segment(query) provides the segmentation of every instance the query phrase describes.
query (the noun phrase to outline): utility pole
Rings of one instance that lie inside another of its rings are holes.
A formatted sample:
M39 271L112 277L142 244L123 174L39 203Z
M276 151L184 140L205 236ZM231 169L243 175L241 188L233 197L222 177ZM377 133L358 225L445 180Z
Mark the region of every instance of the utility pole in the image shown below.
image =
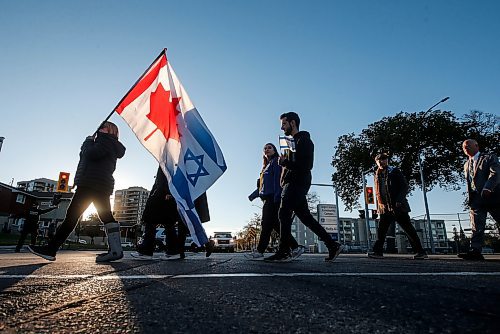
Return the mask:
M367 252L369 252L371 248L370 235L369 216L368 209L368 205L366 197L366 181L365 177L366 173L370 172L370 170L366 170L368 171L363 171L362 174L363 191L364 197L363 195L364 201L365 218L365 222L367 241Z
M424 202L426 214L426 218L427 224L429 231L429 239L431 246L431 253L434 254L435 252L435 248L433 239L432 228L429 211L427 198L426 193L426 189L422 164L421 155L421 150L419 150L418 155L418 161L420 173ZM427 111L422 114L422 119L429 113L433 111L432 109L441 103L447 101L450 97L445 97L430 107ZM420 141L419 144L420 146Z

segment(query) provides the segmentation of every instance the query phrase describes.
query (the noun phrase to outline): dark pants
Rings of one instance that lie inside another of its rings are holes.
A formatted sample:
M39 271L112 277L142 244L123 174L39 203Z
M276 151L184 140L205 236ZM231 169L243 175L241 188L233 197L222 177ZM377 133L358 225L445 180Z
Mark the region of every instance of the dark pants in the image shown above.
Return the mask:
M417 253L424 253L420 240L414 227L411 223L409 215L407 212L399 212L394 213L384 213L380 215L380 219L378 228L377 233L377 240L372 248L375 253L383 254L383 247L389 226L396 221L399 224L406 234L413 250Z
M258 245L256 250L260 253L264 253L267 249L272 232L274 229L280 235L280 222L278 216L280 205L280 203L275 203L272 197L268 199L263 199L262 217L261 226L261 231ZM290 244L290 248L294 249L298 247L298 244L295 238L290 234L289 236Z
M186 237L189 231L186 225L182 222L177 210L177 205L174 199L167 200L163 197L149 196L142 218L145 229L142 242L137 248L140 253L148 255L153 255L156 243L156 228L159 224L164 227L165 231L167 247L167 253L172 255L182 253Z
M189 231L186 225L180 220L177 224L177 229L175 224L166 224L165 229L167 244L167 254L171 255L184 253L184 245L187 235Z
M108 194L104 194L92 189L79 186L77 189L67 210L66 215L64 220L57 229L54 238L50 241L48 245L50 249L56 252L59 248L66 240L76 226L80 217L92 202L93 203L100 219L105 224L110 223L115 221L111 211L110 201L110 197Z
M18 243L16 247L16 251L18 251L21 249L28 234L31 234L31 241L30 245L36 245L37 238L38 234L38 228L37 223L33 223L25 222L25 224L19 238Z
M470 218L472 230L472 235L470 243L471 248L480 252L482 248L484 241L484 236L485 232L486 224L487 213L490 213L491 217L495 220L496 224L500 227L500 207L496 206L485 206L481 203L481 199L479 198L471 205L470 214Z
M328 248L334 247L335 243L333 239L311 214L308 205L306 197L309 187L301 187L289 183L284 185L282 192L282 196L279 211L279 217L281 232L281 236L279 250L286 252L292 247L292 242L291 227L293 219L293 212L299 218L301 222L320 238Z

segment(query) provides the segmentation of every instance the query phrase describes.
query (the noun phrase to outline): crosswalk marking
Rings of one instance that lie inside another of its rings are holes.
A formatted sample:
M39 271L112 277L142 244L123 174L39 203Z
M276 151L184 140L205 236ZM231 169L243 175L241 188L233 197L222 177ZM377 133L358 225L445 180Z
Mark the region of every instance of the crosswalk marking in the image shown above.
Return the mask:
M139 280L162 279L185 279L208 278L248 278L271 277L356 277L379 276L401 276L408 277L429 276L433 277L446 276L500 276L500 272L416 272L412 273L406 272L359 272L319 273L315 272L281 273L228 273L206 274L185 274L175 275L171 274L159 275L94 275L87 274L69 275L48 275L40 274L18 275L4 274L0 272L0 279L40 279L63 280L88 279L97 280Z

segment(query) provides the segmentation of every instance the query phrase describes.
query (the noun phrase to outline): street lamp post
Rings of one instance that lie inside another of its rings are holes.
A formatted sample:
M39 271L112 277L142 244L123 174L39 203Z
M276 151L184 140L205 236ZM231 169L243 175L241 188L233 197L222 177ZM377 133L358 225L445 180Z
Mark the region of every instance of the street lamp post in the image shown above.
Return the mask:
M366 198L366 181L365 177L366 173L371 172L371 170L367 170L362 172L363 191L364 197L365 222L367 241L367 252L369 252L371 248L370 235L369 217L368 208L368 204Z
M429 211L427 198L426 193L426 189L422 164L421 156L421 152L419 149L418 156L418 161L420 173L424 202L426 214L426 220L429 231L429 239L431 246L431 253L434 254L435 252L435 248L433 240L432 228ZM427 113L433 112L433 108L449 99L449 97L446 97L436 103L427 110L421 117L425 117Z

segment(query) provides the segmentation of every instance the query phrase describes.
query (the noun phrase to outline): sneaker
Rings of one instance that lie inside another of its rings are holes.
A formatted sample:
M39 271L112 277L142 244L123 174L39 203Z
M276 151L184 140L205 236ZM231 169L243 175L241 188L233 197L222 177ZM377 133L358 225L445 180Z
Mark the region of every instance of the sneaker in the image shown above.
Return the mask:
M341 243L336 242L334 247L328 248L329 252L329 255L325 259L326 262L332 262L337 258L340 253L344 248L344 245L340 244Z
M153 255L144 254L139 252L140 251L135 251L130 254L134 259L141 260L153 260Z
M292 249L291 254L292 259L296 259L300 257L305 251L305 246L299 245L298 246L298 247L294 249Z
M179 260L182 259L181 254L170 254L166 253L160 256L160 260L167 261L175 260Z
M292 259L292 257L290 253L286 252L286 253L277 251L278 252L273 255L263 259L265 260L263 261L270 262L290 262Z
M28 250L32 253L49 261L55 261L56 257L56 253L50 250L47 246L43 246L29 245Z
M412 259L420 260L427 259L429 258L427 254L424 252L420 252L422 253L418 253L412 257L414 258Z
M465 260L474 261L484 261L484 257L483 256L479 250L470 250L466 253L461 253L457 256Z
M383 259L384 257L382 253L374 252L370 252L366 255L370 258L379 259Z
M264 254L257 251L251 251L253 252L244 254L245 258L253 260L263 259L264 258Z

